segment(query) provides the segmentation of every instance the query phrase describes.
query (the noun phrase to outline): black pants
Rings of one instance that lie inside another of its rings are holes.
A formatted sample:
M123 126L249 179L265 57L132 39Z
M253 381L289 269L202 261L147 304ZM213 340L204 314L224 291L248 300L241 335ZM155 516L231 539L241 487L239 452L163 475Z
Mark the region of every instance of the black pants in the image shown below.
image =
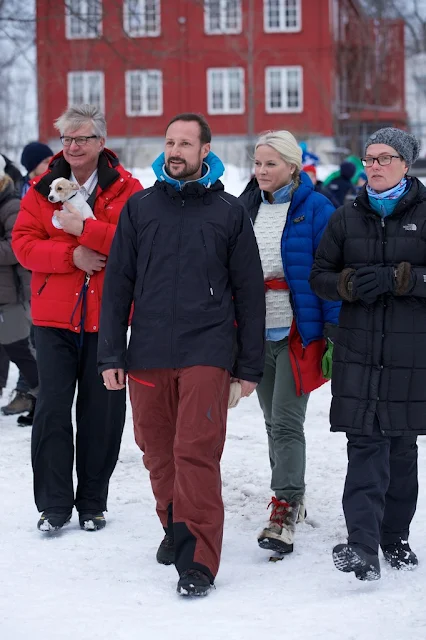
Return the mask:
M35 340L40 382L32 433L32 455L35 501L39 511L52 510L56 508L72 510L74 503L78 511L106 511L108 484L118 458L125 417L126 391L107 391L97 371L97 333L85 333L82 348L79 347L79 337L68 330L35 326ZM72 472L74 454L73 431L71 412L77 383L78 387L76 406L76 469L78 484L74 500Z
M384 436L380 431L377 419L371 436L347 435L348 468L343 497L343 507L347 525L349 542L364 545L377 554L379 545L384 546L402 539L408 540L409 527L415 513L418 494L417 453L416 436Z
M38 387L38 376L36 360L30 347L29 339L27 338L8 344L2 345L2 348L6 356L6 360L3 359L3 365L4 371L2 372L0 367L0 373L4 376L5 374L4 387L7 382L7 376L9 364L9 360L13 362L18 368L22 377L23 375L27 384L25 393ZM5 362L8 364L6 369Z
M29 383L20 367L13 358L9 357L8 352L8 347L12 347L12 351L18 352L19 347L21 343L27 342L27 340L23 340L9 345L0 345L0 389L6 388L7 384L10 359L17 364L19 371L19 376L16 387L16 390L25 394L33 387ZM34 347L34 328L32 324L30 335L30 350L32 354ZM28 351L25 344L25 359L29 363ZM34 381L34 374L30 372L31 377ZM24 349L20 349L22 355L24 353ZM34 362L35 364L35 358L33 357Z

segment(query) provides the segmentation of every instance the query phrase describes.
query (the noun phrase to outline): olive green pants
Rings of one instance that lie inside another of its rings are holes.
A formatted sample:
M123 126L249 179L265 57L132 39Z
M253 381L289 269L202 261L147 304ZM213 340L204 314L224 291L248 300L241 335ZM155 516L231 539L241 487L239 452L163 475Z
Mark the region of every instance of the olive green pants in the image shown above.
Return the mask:
M259 402L264 415L268 439L270 463L272 472L271 487L277 499L289 502L301 500L305 492L306 446L304 432L304 422L309 394L297 396L293 374L289 357L288 338L276 342L266 341L266 354L264 374L261 382L257 388Z

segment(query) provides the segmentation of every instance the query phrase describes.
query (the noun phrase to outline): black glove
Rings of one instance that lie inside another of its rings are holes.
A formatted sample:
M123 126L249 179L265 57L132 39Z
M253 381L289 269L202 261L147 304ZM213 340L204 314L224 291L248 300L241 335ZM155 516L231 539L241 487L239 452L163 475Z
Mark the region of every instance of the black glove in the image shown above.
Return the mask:
M352 279L354 292L354 295L363 301L368 304L374 303L379 295L390 292L395 293L395 271L394 267L373 265L360 268L357 270Z

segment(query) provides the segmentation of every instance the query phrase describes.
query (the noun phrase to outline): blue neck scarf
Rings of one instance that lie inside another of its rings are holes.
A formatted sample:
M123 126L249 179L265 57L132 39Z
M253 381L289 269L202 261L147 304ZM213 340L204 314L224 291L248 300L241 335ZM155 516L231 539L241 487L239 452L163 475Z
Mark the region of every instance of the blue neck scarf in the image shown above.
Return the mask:
M261 193L263 202L269 204L280 204L285 203L291 201L292 191L294 185L294 181L292 181L287 185L285 185L276 191L272 194L274 202L270 203L265 192L263 190Z
M398 203L410 186L410 181L404 177L396 186L384 192L378 193L369 186L366 188L369 201L372 208L383 218L393 213Z

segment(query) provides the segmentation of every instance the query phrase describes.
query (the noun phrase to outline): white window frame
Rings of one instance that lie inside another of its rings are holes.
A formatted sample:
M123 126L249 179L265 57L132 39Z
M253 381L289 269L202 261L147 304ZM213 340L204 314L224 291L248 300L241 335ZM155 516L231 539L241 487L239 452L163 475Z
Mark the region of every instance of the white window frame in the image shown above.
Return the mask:
M129 70L125 72L126 104L126 117L146 117L159 116L163 115L163 74L161 70L155 69L148 69L144 70ZM159 107L154 110L149 110L146 88L146 83L148 78L148 74L154 74L157 78L159 82L159 87L158 91L159 99ZM131 92L132 88L132 78L138 78L142 86L141 91L141 107L138 111L132 108Z
M267 114L278 113L303 113L303 66L269 66L265 68L265 110ZM299 99L299 107L285 106L275 107L271 105L271 71L279 71L281 72L281 93L285 95L287 90L288 74L289 71L298 71L299 75L298 81Z
M130 17L129 4L130 0L124 0L123 5L123 29L128 36L133 38L144 37L157 37L161 35L161 0L155 0L155 28L147 29L147 24L143 24L138 28L132 28L130 24ZM138 4L138 11L140 11L143 17L145 17L146 7L146 0L135 0Z
M65 5L65 24L66 38L70 40L81 39L92 39L99 38L102 34L102 16L103 18L102 0L66 0ZM95 2L99 7L99 16L96 25L89 25L87 16L90 2ZM73 34L73 27L74 21L81 25L85 26L81 33Z
M237 10L238 14L237 17L237 25L234 27L229 27L226 25L227 19L226 9L228 0L204 0L204 28L205 34L209 35L232 34L238 34L242 32L242 0L234 0L238 3ZM212 17L210 9L213 2L219 4L219 19L220 23L219 27L211 27L211 21Z
M220 68L209 68L207 71L207 91L208 115L222 115L241 114L245 113L245 70L241 67L222 67ZM238 108L230 106L229 75L230 71L234 72L237 71L239 75L241 103ZM224 102L224 106L220 108L215 107L213 103L213 77L218 74L222 76Z
M264 33L294 33L302 31L302 15L301 0L280 0L279 15L279 19L280 23L278 27L273 26L271 27L269 23L271 4L274 0L264 0L264 9L263 13L264 17ZM286 10L287 12L289 2L296 2L297 24L294 26L287 26L286 21Z
M105 113L105 88L104 73L101 71L74 71L68 72L67 81L67 86L68 106L86 103L94 104L99 107L102 113ZM73 80L77 78L80 75L83 85L83 92L82 90L83 97L82 101L74 101L72 96L73 90ZM90 98L90 83L96 78L99 82L100 92L99 100L96 104Z

